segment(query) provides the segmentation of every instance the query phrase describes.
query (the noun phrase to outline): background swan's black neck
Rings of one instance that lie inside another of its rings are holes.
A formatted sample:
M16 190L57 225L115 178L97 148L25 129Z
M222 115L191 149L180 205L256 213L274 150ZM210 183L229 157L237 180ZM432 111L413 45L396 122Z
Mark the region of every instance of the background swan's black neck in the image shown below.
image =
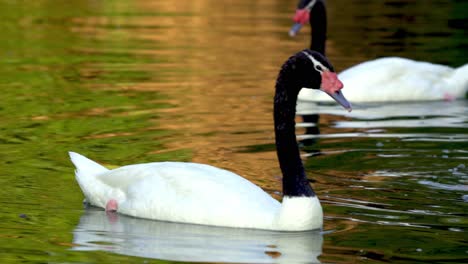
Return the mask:
M297 55L288 60L283 66L278 76L274 101L274 116L276 144L278 158L283 176L283 196L316 196L307 179L300 156L295 134L295 117L297 96L303 84L302 79L305 76L310 76L310 71L307 73L307 60L303 57Z
M311 37L311 49L320 52L321 54L325 54L326 35L327 25L327 20L325 2L322 0L317 0L310 13Z

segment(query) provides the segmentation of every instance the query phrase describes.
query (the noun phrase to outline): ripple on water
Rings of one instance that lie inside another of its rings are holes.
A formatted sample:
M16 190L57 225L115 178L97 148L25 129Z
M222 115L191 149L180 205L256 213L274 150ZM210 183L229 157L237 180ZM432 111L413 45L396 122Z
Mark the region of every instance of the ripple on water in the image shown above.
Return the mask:
M414 241L433 241L436 233L445 235L446 239L437 240L445 247L458 248L457 240L452 240L466 229L468 224L464 219L467 215L466 205L468 198L464 192L468 191L466 183L467 171L462 161L468 159L467 153L468 104L464 101L450 102L434 102L356 105L352 113L345 113L337 106L319 104L303 106L299 103L299 108L302 114L319 114L319 124L302 124L298 127L306 130L306 134L297 136L301 140L313 139L314 145L305 147L306 167L323 189L321 197L323 202L330 229L337 229L330 236L343 240L343 232L350 236L346 239L350 245L361 238L353 234L365 233L367 241L380 241L383 236L388 242L397 234L405 233L406 239L398 238L394 244L389 244L387 249L398 248L399 252L404 245L421 245L412 251L421 254L430 254L431 250L426 244Z
M462 184L444 184L436 182L424 180L422 180L418 182L423 185L426 185L433 188L451 191L468 191L468 185Z

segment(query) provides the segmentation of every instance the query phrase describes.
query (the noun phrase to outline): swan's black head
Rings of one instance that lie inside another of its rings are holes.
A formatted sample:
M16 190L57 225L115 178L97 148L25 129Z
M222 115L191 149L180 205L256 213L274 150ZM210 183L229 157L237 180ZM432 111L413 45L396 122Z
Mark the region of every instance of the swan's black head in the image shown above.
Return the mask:
M288 82L292 93L297 94L301 88L318 89L326 93L349 111L351 110L351 106L341 92L343 85L341 81L339 80L332 64L328 60L327 58L318 52L306 49L292 56L283 66L282 72L279 76L286 75L290 76Z
M334 73L335 71L333 66L325 56L318 52L313 50L306 49L296 54L306 65L305 70L307 71L304 73L300 73L302 74L304 83L303 82L302 87L314 89L320 89L322 84L322 74L325 72L330 72Z

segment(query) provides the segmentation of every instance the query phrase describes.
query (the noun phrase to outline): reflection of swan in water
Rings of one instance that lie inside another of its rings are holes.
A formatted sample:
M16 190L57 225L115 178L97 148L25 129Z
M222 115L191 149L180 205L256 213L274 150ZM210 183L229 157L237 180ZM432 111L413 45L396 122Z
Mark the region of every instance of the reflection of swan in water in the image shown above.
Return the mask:
M303 118L303 122L296 125L298 127L303 127L305 130L305 135L317 135L317 137L320 133L319 123L320 115L318 114L312 113L314 114L307 114L302 116ZM300 146L311 146L317 143L317 138L313 137L311 138L306 138L299 140ZM302 149L308 152L319 152L318 150L314 150Z
M467 138L467 134L457 133L449 133L441 134L428 131L423 133L395 133L391 133L391 128L439 128L443 127L448 128L468 128L468 101L464 100L451 101L453 102L439 101L415 102L389 103L384 105L377 103L370 103L354 105L353 112L344 114L340 110L332 105L312 103L298 103L297 108L298 114L303 115L328 115L343 116L346 118L338 118L330 125L336 128L346 128L359 129L349 133L340 133L319 135L316 133L309 133L297 137L302 141L313 141L319 138L344 137L382 137L405 138L405 140L426 140L459 141L466 142ZM305 126L310 125L302 123L298 126ZM390 132L386 132L388 128Z
M227 228L156 221L134 218L113 213L108 214L101 210L91 208L86 210L74 232L73 243L77 245L72 250L84 251L99 250L126 255L175 261L208 262L255 263L315 263L319 262L317 258L321 254L323 238L319 231L295 232L282 232L248 229Z
M441 101L408 102L380 104L378 103L363 103L354 106L353 112L343 114L339 109L332 105L326 104L308 103L299 102L297 106L297 113L301 115L321 114L325 114L345 116L355 120L339 122L339 124L354 124L352 127L362 128L369 127L466 127L466 122L468 122L468 101L464 100L451 101L453 102ZM340 127L351 127L350 126L338 125Z

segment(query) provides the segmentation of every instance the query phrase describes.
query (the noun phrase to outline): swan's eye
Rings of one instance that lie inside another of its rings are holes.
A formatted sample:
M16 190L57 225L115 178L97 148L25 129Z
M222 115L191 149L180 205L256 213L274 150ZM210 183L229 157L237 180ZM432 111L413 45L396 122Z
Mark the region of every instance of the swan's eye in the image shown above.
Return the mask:
M320 72L323 72L323 68L319 65L315 65L315 69Z

